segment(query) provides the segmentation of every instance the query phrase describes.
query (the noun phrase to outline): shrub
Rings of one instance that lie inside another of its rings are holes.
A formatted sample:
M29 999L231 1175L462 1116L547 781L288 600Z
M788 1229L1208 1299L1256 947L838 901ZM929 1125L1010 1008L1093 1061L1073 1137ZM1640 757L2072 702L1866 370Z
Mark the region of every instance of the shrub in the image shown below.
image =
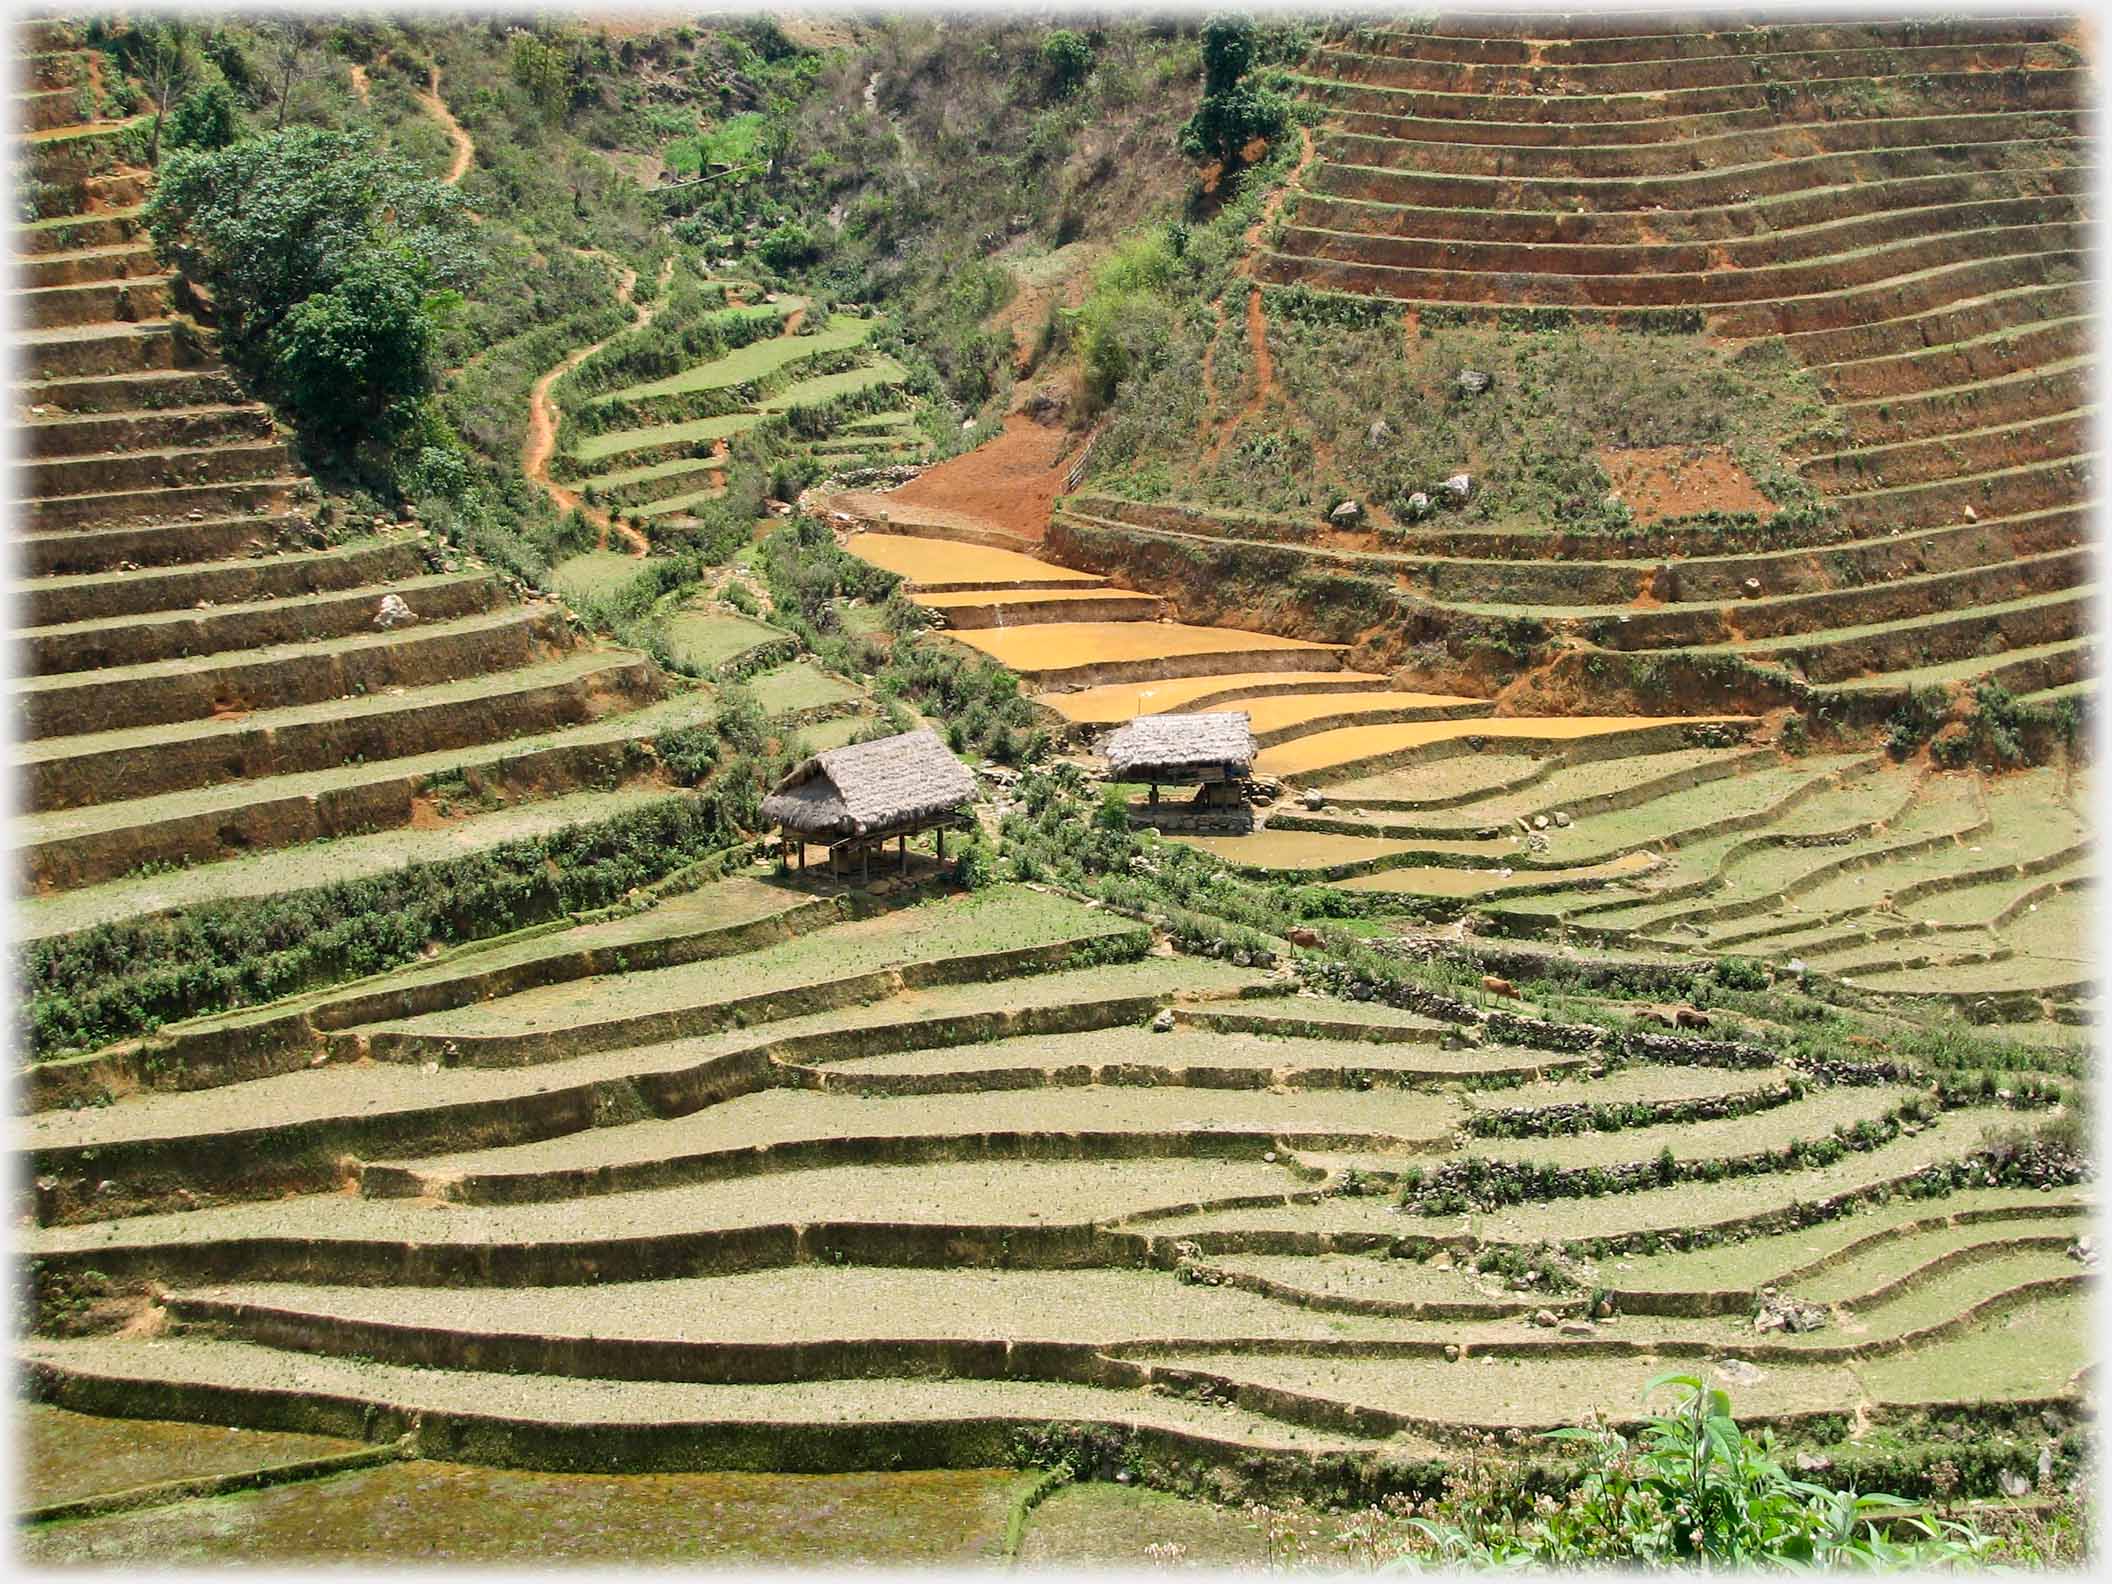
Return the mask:
M1058 99L1070 97L1084 82L1091 68L1093 56L1091 42L1083 35L1071 28L1054 30L1043 39L1038 51L1041 62L1048 74L1050 96Z
M1455 1472L1434 1515L1405 1518L1392 1542L1403 1562L1481 1569L1575 1568L1587 1565L1626 1564L1652 1568L1685 1567L1894 1570L1981 1561L1992 1542L1968 1522L1903 1514L1912 1505L1900 1496L1835 1489L1789 1475L1775 1454L1772 1432L1748 1433L1733 1419L1729 1397L1694 1376L1671 1374L1650 1381L1645 1397L1669 1386L1683 1394L1670 1411L1645 1417L1634 1442L1598 1422L1551 1432L1545 1438L1577 1456L1576 1477L1559 1499L1503 1484L1478 1467Z
M239 117L234 93L226 82L214 82L187 95L175 105L169 114L165 138L171 147L210 150L222 149L233 143L239 133Z

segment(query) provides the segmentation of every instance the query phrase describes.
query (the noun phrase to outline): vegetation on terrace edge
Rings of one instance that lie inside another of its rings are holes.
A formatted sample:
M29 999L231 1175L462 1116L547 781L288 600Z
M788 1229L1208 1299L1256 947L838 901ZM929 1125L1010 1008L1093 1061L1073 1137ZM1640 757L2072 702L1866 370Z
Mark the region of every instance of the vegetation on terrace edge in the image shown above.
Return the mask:
M1442 1490L1418 1499L1402 1495L1350 1513L1311 1513L1292 1505L1249 1502L1245 1516L1263 1535L1265 1563L1273 1572L1333 1565L1396 1571L1545 1569L1947 1571L2009 1565L2067 1567L2089 1555L2090 1518L2079 1488L2041 1479L2046 1506L2010 1511L1952 1512L1948 1498L1958 1479L1955 1467L1938 1476L1931 1503L1861 1489L1839 1469L1824 1481L1793 1472L1770 1430L1748 1431L1736 1422L1729 1395L1692 1374L1670 1373L1648 1383L1642 1420L1626 1431L1597 1420L1543 1434L1537 1454L1513 1431L1504 1445L1492 1434L1448 1468Z
M815 332L846 302L881 317L869 347L903 366L915 419L942 455L989 434L1014 378L1011 336L985 322L1013 291L1013 275L986 256L1112 237L1180 181L1175 129L1193 105L1199 55L1194 24L1099 18L1084 29L861 16L818 28L759 15L618 34L587 18L491 19L419 15L283 19L232 15L89 20L116 112L145 104L150 76L170 113L159 151L165 169L155 237L210 291L231 346L294 418L317 476L363 521L375 504L409 498L441 535L534 587L549 588L550 565L589 543L589 525L556 511L520 470L530 384L572 350L618 335L608 354L559 387L571 426L582 422L581 400L626 372L662 375L758 330L751 317L719 313L728 276L764 291L797 287ZM852 401L772 418L734 440L725 494L690 503L678 524L647 520L655 545L722 564L768 498L791 499L819 470L791 442L873 406ZM457 185L443 180L457 152L431 109L435 93L460 123L474 154ZM625 333L670 262L676 271L652 328ZM305 224L326 184L341 214L322 227ZM206 201L209 189L242 193L242 218ZM624 271L636 275L628 309L616 289Z

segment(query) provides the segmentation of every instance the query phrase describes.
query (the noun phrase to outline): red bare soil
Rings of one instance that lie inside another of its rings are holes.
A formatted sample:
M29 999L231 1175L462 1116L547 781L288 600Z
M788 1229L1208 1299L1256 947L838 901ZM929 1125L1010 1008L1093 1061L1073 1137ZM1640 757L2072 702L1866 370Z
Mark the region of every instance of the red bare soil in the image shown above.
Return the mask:
M1055 498L1064 491L1065 462L1074 448L1072 435L1060 428L1045 427L1019 413L1007 417L1003 433L980 447L935 466L885 498L893 506L934 508L978 518L1014 535L1036 542L1042 539Z
M1774 508L1743 468L1720 447L1668 446L1601 450L1596 455L1611 484L1641 524L1647 526L1670 518L1714 510L1768 515Z

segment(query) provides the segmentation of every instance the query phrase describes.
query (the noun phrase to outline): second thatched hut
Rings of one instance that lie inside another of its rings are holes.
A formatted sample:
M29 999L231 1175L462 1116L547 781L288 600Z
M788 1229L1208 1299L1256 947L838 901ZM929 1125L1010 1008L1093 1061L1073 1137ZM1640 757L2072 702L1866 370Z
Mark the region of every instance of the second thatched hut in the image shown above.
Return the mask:
M1141 716L1111 734L1103 747L1112 780L1149 785L1149 804L1133 813L1146 823L1176 825L1189 829L1251 828L1251 816L1245 801L1243 784L1251 773L1256 750L1248 714L1242 711ZM1197 786L1195 798L1183 805L1162 805L1158 796L1161 784Z

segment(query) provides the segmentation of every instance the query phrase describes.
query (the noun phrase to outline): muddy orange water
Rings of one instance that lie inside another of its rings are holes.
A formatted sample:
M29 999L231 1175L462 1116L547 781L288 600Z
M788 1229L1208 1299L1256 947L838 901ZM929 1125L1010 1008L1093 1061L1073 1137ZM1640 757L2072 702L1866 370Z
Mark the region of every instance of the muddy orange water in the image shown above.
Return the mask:
M980 584L995 587L1017 583L1072 583L1100 586L1105 579L1007 550L900 534L858 533L849 540L848 551L871 564L904 577L912 585Z
M1318 653L1336 652L1346 646L1315 643L1267 634L1163 622L1046 623L1022 628L964 631L953 636L1017 671L1030 673L1100 662L1263 651L1308 650Z
M1135 609L1141 616L1157 612L1159 602L1156 596L1102 587L1011 590L985 589L916 595L915 603L940 611L979 607L989 607L1001 613L1010 606L1023 610L1100 602Z
M1657 867L1658 861L1649 853L1636 852L1600 864L1568 869L1515 869L1506 874L1500 869L1429 867L1401 868L1332 882L1344 889L1397 894L1467 897L1500 892L1524 886L1564 885L1628 877Z
M1260 734L1335 716L1403 711L1428 711L1479 706L1487 709L1487 701L1452 695L1384 690L1346 694L1294 694L1202 706L1205 712L1246 712L1253 732Z
M1341 864L1374 861L1409 851L1500 859L1516 851L1510 842L1463 839L1399 839L1316 831L1265 829L1247 836L1175 836L1167 838L1241 865L1299 870L1325 869Z
M1254 766L1263 775L1283 777L1304 775L1469 735L1494 739L1569 740L1658 726L1720 722L1736 717L1522 716L1345 727L1322 732L1261 751Z
M1266 689L1271 693L1293 693L1302 686L1322 686L1337 690L1328 695L1340 699L1384 687L1385 679L1378 675L1346 671L1282 671L1238 673L1137 683L1107 684L1070 693L1054 692L1036 695L1035 701L1082 725L1124 722L1139 715L1180 711L1199 699L1208 700L1250 689ZM1225 708L1240 707L1236 702L1227 701Z

